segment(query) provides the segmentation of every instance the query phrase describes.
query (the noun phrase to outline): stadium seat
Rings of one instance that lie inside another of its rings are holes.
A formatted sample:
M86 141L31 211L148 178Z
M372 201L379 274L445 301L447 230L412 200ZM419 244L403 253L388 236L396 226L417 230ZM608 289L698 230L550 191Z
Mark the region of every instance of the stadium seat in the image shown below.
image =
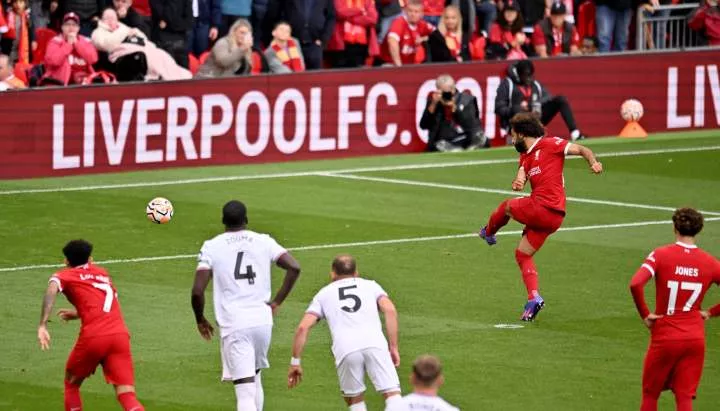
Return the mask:
M202 65L205 63L208 58L210 54L210 51L208 50L201 54L198 58L199 64Z
M46 28L40 28L35 31L35 39L38 45L37 49L33 53L32 64L41 64L44 60L45 55L48 42L54 37L59 34L53 30Z
M596 25L595 21L596 9L595 3L591 0L587 0L580 5L578 9L578 16L577 27L578 33L581 39L588 37L596 37Z
M200 65L200 63L198 59L191 53L189 53L189 69L193 75L195 75L199 69Z

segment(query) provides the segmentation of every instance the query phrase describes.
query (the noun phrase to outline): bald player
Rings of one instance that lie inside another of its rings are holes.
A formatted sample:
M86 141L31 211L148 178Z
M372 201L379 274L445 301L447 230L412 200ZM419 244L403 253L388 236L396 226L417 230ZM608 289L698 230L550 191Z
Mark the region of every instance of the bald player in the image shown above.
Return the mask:
M459 408L453 406L438 396L439 388L443 385L444 381L441 364L438 358L430 355L421 355L415 360L410 378L411 385L414 387L414 391L393 404L386 407L386 411L408 411L415 410L438 411L459 411Z

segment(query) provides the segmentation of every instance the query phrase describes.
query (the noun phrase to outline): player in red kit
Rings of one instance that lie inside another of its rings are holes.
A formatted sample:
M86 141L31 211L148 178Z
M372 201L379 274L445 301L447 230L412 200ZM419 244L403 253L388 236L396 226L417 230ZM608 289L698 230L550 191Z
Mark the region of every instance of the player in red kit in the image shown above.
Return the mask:
M676 242L656 249L650 253L632 279L630 286L633 298L638 311L651 333L650 343L645 359L643 371L641 411L655 411L661 391L669 389L674 392L677 411L691 411L703 368L705 349L705 320L720 315L720 303L705 312L701 308L703 299L711 284L720 284L720 261L695 245L695 237L703 228L703 215L692 208L682 208L675 211L673 219ZM644 287L654 276L656 295L656 309L651 313L645 301Z
M565 205L566 201L563 172L565 155L580 155L587 161L593 173L602 173L602 164L598 162L590 149L558 137L544 137L545 131L540 119L533 113L519 113L510 120L510 131L515 148L520 153L520 166L511 187L515 191L522 191L528 179L532 188L530 196L512 199L503 201L491 215L487 225L481 229L479 235L490 245L497 244L495 234L512 219L524 224L523 234L515 253L516 261L520 268L528 295L521 320L526 321L533 321L545 304L538 290L538 275L532 256L541 248L547 237L559 229L565 216Z
M102 268L92 264L90 258L93 246L85 240L72 240L63 249L67 267L51 276L43 302L41 318L38 330L38 338L42 350L48 350L50 346L50 335L47 328L47 323L58 293L63 292L76 309L60 309L57 316L66 321L77 319L81 321L80 335L68 359L66 366L64 401L66 411L82 411L82 403L79 390L83 381L94 373L98 365L102 365L107 383L114 384L118 400L125 411L144 411L143 407L136 397L134 385L134 376L129 333L122 316L117 298L117 293L107 272Z

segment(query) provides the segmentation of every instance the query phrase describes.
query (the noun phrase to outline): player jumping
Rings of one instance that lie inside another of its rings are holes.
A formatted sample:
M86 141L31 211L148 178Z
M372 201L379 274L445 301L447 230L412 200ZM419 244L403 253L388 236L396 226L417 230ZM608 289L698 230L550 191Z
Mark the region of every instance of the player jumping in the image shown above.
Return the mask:
M676 242L656 249L650 253L632 279L630 287L638 312L651 332L651 340L645 359L643 371L641 411L656 411L661 392L668 389L674 392L677 411L690 411L702 374L705 351L705 330L704 321L712 317L720 316L720 303L705 311L701 310L702 301L711 284L720 284L720 261L695 245L695 237L703 228L703 215L692 208L682 208L675 211L673 219ZM654 313L650 312L645 301L644 287L654 276L656 295L656 308Z
M547 237L559 229L565 216L565 205L566 201L563 172L565 155L580 155L587 161L593 173L598 174L602 172L602 164L596 160L592 151L588 148L558 137L551 138L545 137L545 130L539 119L533 113L519 113L510 120L510 130L513 144L520 155L520 165L515 179L512 183L512 191L522 191L528 178L532 188L530 196L503 201L491 215L487 225L478 233L490 246L497 243L495 234L512 219L524 224L523 235L515 254L528 294L528 299L521 317L522 321L533 321L544 306L544 301L538 291L538 275L532 256L541 248Z
M67 243L63 249L67 267L51 276L43 302L40 323L38 329L38 338L42 350L48 350L50 346L50 336L47 325L57 294L62 292L76 309L60 309L57 316L66 321L80 319L81 323L80 334L66 364L64 403L65 411L82 411L82 403L79 389L84 380L94 373L98 365L102 365L104 374L107 382L114 385L118 400L125 411L144 411L143 405L136 398L134 383L134 375L129 332L124 322L117 297L117 293L107 272L102 268L91 263L92 244L83 240L74 240Z
M288 387L293 388L301 382L303 375L300 358L307 340L310 329L321 319L327 319L333 342L332 348L342 393L350 411L367 411L364 399L365 386L364 381L366 371L378 392L382 393L388 405L400 400L401 393L399 379L395 367L399 366L398 335L397 313L394 305L382 287L374 281L359 278L354 257L347 255L340 255L332 262L331 283L317 293L297 328L293 345L291 362L288 377ZM384 314L389 343L383 335L379 312Z
M215 316L220 328L222 372L222 379L234 383L238 411L259 411L263 410L264 396L260 371L269 367L268 354L272 332L273 316L291 291L300 273L300 267L297 261L269 235L257 233L247 229L247 212L244 203L234 200L224 204L222 221L226 231L204 243L199 255L191 301L199 332L203 338L209 341L215 331L204 315L204 294L211 277L213 281L213 295ZM271 302L271 267L273 263L286 270L285 281Z

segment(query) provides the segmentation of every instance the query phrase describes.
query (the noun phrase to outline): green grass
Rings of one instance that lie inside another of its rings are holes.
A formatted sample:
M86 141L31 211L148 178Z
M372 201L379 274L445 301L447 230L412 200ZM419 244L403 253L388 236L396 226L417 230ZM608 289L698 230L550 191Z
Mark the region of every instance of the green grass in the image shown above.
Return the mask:
M271 354L272 367L263 374L267 410L344 410L329 348L329 333L323 324L313 331L303 361L307 377L299 388L290 392L285 387L293 330L312 296L328 281L329 262L336 253L350 252L358 258L362 275L379 281L397 304L400 313L402 366L398 369L406 392L409 366L416 354L437 353L445 363L446 383L441 394L464 410L627 410L639 407L641 366L649 337L636 313L626 285L650 249L673 240L670 224L555 233L536 258L542 290L548 304L537 322L520 329L496 329L495 323L518 323L525 292L512 255L518 236L502 236L497 247L490 248L473 238L329 248L293 252L303 268L301 279L276 319ZM273 234L284 246L293 247L470 233L478 228L506 195L315 176L305 176L101 190L0 195L0 268L61 263L60 247L70 238L84 237L95 243L95 260L195 254L204 240L220 231L220 206L233 197L247 203L252 229ZM189 257L163 261L109 264L133 340L138 394L149 410L213 410L234 408L234 393L229 385L219 383L219 342L206 343L197 334L188 299L196 261ZM720 141L720 134L716 131L655 136L645 140L604 139L587 142L601 157L607 172L602 176L591 176L582 160L567 161L565 174L569 196L670 207L689 205L720 213L720 166L718 150L602 158L602 153L716 146ZM41 353L35 339L41 296L52 269L1 270L0 315L4 319L0 336L0 410L61 410L64 362L77 334L78 325L52 321L53 350ZM517 158L511 148L468 153L430 154L246 166L196 168L36 180L0 181L0 191L291 172L479 160ZM517 165L504 163L445 168L363 172L356 175L507 190ZM570 202L564 227L669 220L669 211ZM707 324L707 357L696 410L717 410L720 391L720 320ZM118 410L111 388L97 374L82 387L86 410ZM175 219L165 227L151 224L142 216L146 202L157 195L172 199L176 209ZM702 248L720 256L720 221L710 221L700 238ZM368 400L370 410L382 410L380 397L370 390ZM720 300L716 288L706 296L706 305ZM673 409L671 398L665 393L660 409ZM274 286L280 286L281 272L274 272ZM512 222L506 230L521 228ZM61 297L59 307L69 305Z

